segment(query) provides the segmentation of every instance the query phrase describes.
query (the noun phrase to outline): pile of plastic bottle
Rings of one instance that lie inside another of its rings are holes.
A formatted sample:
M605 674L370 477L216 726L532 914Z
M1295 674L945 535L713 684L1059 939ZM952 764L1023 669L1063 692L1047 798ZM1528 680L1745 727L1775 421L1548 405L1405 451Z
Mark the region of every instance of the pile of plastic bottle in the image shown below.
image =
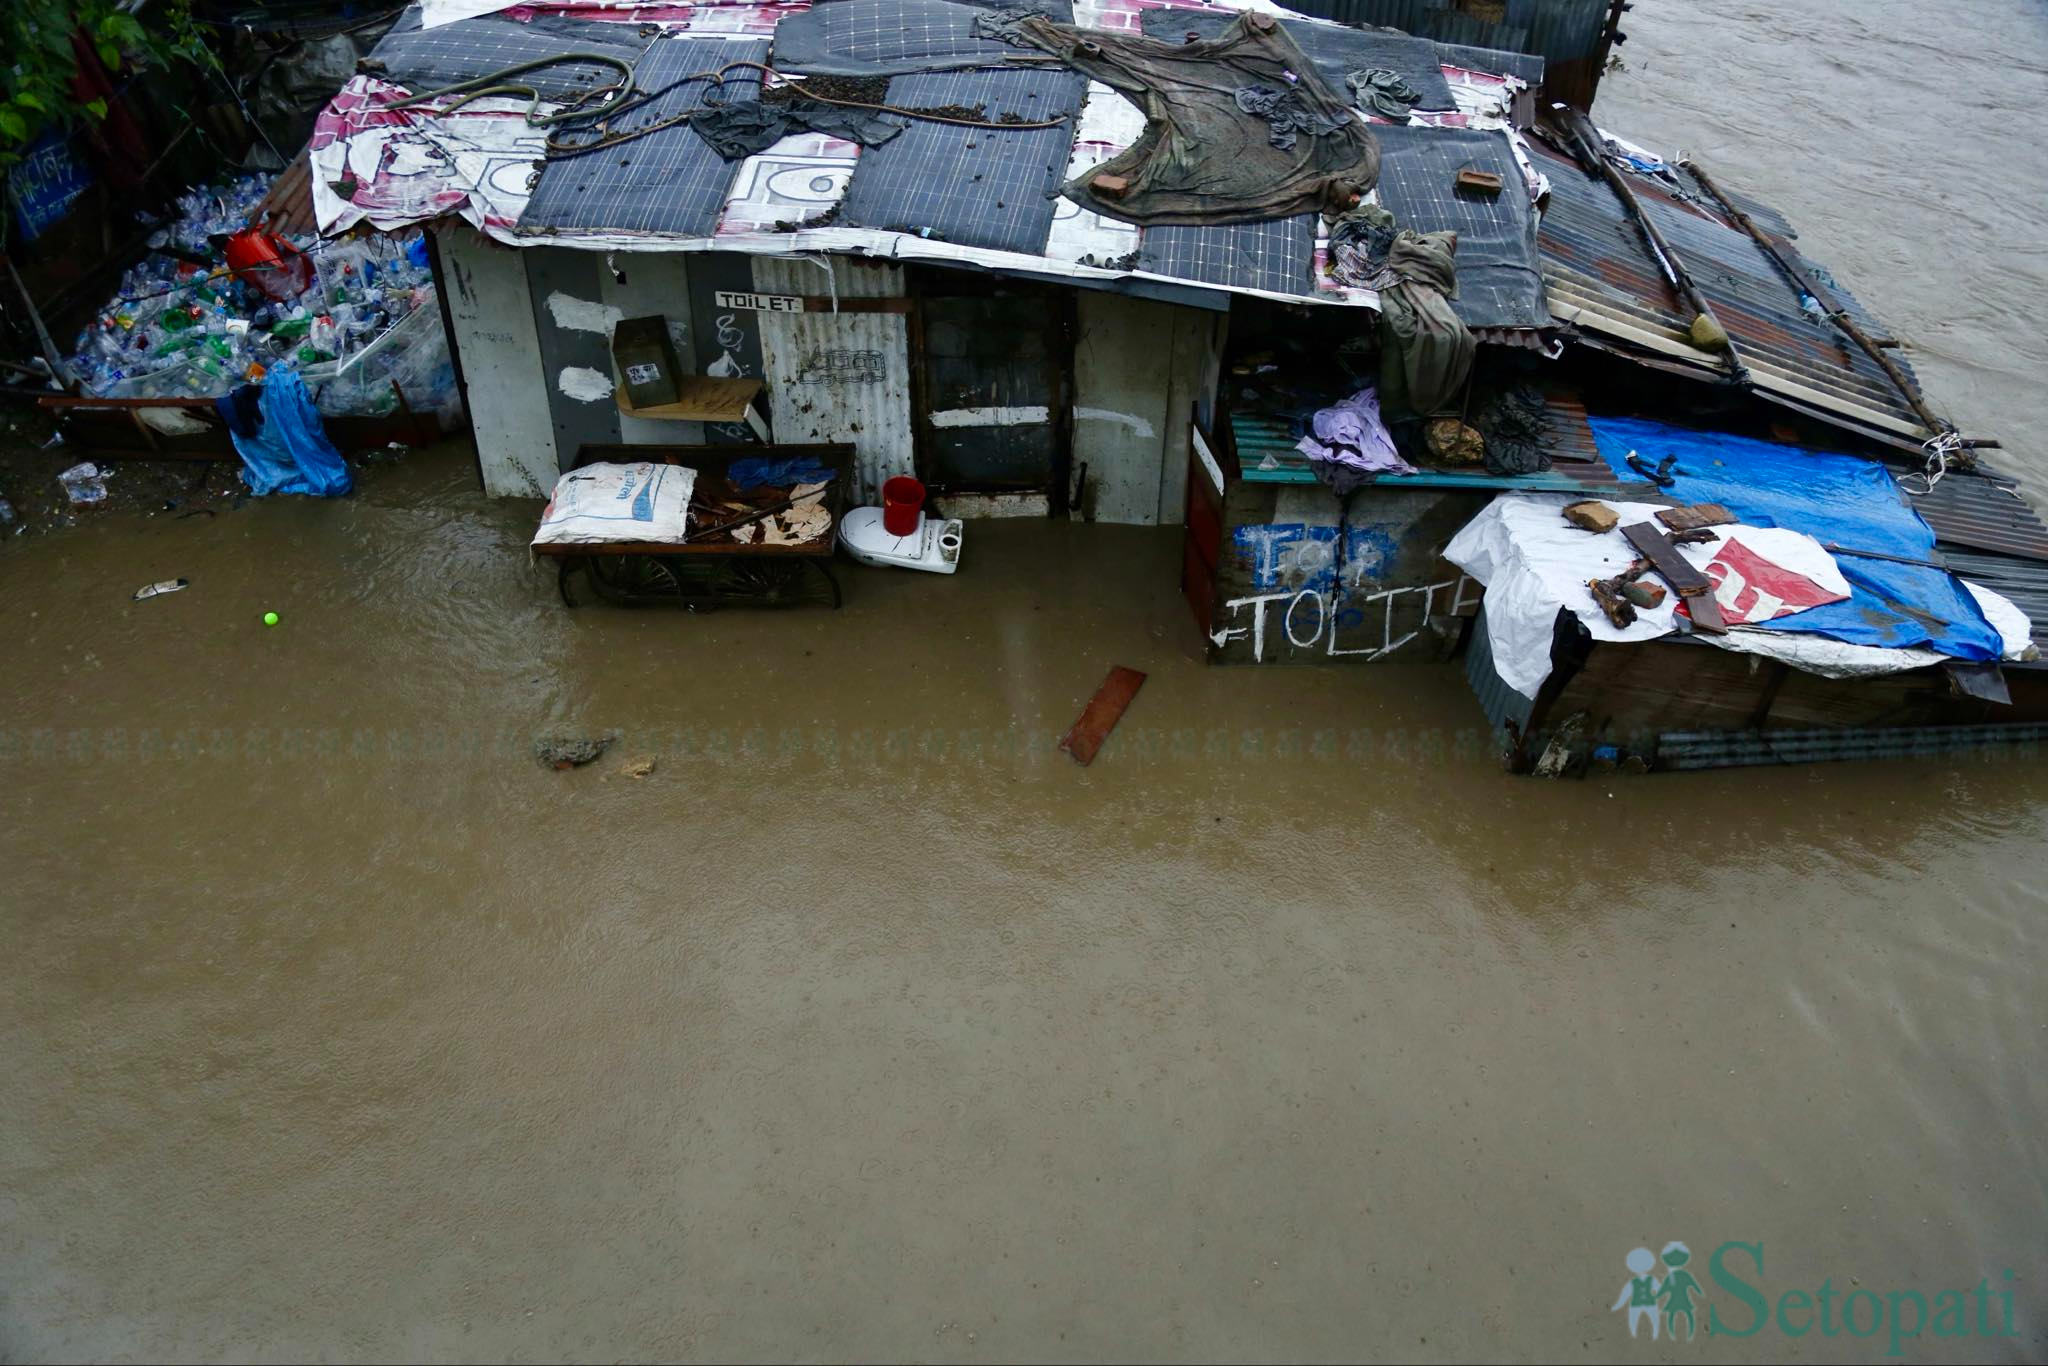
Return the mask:
M151 239L152 253L125 273L118 294L78 336L71 368L87 392L99 397L215 397L262 378L275 365L295 365L326 414L384 415L402 406L416 413L447 412L459 404L423 238L381 235L329 243L308 235L291 241L313 264L312 281L297 297L279 301L228 269L222 243L249 223L270 182L247 175L224 185L189 192L178 200L178 216Z

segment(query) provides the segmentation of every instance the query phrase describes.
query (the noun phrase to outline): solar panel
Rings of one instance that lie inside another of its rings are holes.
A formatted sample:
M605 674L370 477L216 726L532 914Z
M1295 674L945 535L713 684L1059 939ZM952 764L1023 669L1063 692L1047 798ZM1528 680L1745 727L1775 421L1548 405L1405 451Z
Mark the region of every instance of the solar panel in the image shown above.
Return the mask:
M581 25L586 29L620 29L619 33L563 34L492 17L455 22L429 30L393 28L371 52L370 60L381 64L387 79L416 93L456 84L542 58L594 52L614 56L631 67L649 46L629 25ZM600 63L562 63L510 79L533 87L549 100L560 100L615 81L618 72Z
M549 162L517 226L522 235L553 230L644 232L703 237L714 232L739 166L723 159L684 122L623 144ZM768 42L718 39L663 39L655 42L635 72L639 89L653 92L676 83L676 88L624 116L611 130L613 134L657 123L702 106L711 87L709 79L692 79L734 61L766 62ZM759 96L760 73L743 69L730 72L719 92L722 100L743 101Z
M1027 51L1000 40L975 36L974 26L977 15L1007 6L970 0L818 0L808 10L783 17L775 32L776 69L793 73L856 76L890 75L980 66L1001 66ZM1058 22L1072 22L1071 0L1029 0L1014 7L1041 12Z
M1146 227L1141 231L1138 265L1141 269L1199 282L1292 294L1309 294L1313 287L1312 268L1319 217L1312 214L1285 219L1224 225Z
M1469 327L1549 327L1551 320L1539 264L1536 218L1505 132L1411 126L1374 126L1382 154L1378 194L1380 204L1395 216L1400 226L1424 232L1455 229L1459 235L1456 254L1458 289L1452 308ZM1504 188L1493 198L1459 193L1454 188L1458 170L1467 167L1500 175Z
M1395 71L1420 95L1416 108L1451 111L1457 107L1440 65L1436 42L1397 33L1371 33L1332 25L1282 20L1283 29L1315 64L1318 73L1340 97L1349 95L1346 77L1350 72L1383 68ZM1164 7L1145 10L1140 19L1143 34L1168 42L1182 42L1190 32L1206 40L1217 38L1238 17L1235 13Z
M915 119L903 134L860 155L839 220L849 226L923 233L966 245L1038 255L1045 249L1074 134L1073 119L1052 128L1015 130L965 127ZM1037 121L1077 112L1087 83L1078 73L1059 70L973 71L899 76L889 83L888 103L909 109L980 108L982 118Z

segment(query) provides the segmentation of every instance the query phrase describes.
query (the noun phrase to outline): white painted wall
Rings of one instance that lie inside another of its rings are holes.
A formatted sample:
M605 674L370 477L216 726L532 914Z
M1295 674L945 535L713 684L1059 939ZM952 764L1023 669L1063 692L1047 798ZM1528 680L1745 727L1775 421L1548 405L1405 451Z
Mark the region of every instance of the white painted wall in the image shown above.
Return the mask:
M1073 437L1073 466L1088 465L1086 503L1097 521L1132 524L1178 524L1183 519L1190 407L1213 387L1222 314L1105 292L1078 292Z
M496 245L464 223L435 229L447 283L449 310L455 331L487 495L547 498L558 476L546 377L543 372L525 265L516 250Z
M914 473L907 320L904 314L807 312L803 314L761 314L760 327L768 400L777 443L851 442L857 449L858 497L878 502L880 484L891 475ZM839 297L895 297L905 293L903 269L829 257L833 275L807 260L757 257L753 264L755 289L765 293L824 296L836 290ZM873 362L850 368L829 363L849 355Z

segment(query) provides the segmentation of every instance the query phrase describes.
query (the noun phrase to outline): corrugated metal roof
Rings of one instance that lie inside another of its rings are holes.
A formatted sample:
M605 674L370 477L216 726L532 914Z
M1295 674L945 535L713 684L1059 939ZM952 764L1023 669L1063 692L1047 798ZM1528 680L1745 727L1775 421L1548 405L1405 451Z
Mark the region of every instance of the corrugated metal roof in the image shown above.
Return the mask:
M1612 0L1507 0L1498 20L1446 0L1292 0L1289 7L1299 12L1350 24L1390 27L1445 43L1524 53L1539 57L1551 65L1587 67L1598 50Z
M2037 560L1961 549L1944 544L1940 551L1954 573L2006 597L2022 610L2035 625L2037 638L2048 633L2048 566Z
M1730 731L1666 732L1658 736L1655 765L1658 770L1692 770L1774 764L1798 764L1832 761L1934 757L1966 751L2016 745L2037 746L2048 739L2048 726L2038 722L1997 725L1935 725L1914 727L1835 729L1793 729L1758 732Z
M1803 313L1795 286L1747 233L1639 176L1631 184L1646 211L1677 253L1729 332L1758 389L1898 435L1928 436L1883 369L1831 324ZM1697 369L1706 378L1727 375L1722 355L1692 346L1688 334L1691 318L1663 277L1619 197L1606 182L1550 148L1531 143L1537 162L1553 186L1538 235L1553 317L1608 338L1656 353ZM1876 335L1888 331L1843 289L1835 293L1859 324ZM1769 229L1783 225L1782 216L1766 212L1758 220Z
M1935 532L1944 549L1958 546L2048 561L2048 527L2018 493L2014 481L1987 475L1950 473L1925 494L1909 494L1910 501Z
M1483 604L1472 623L1467 640L1465 664L1467 678L1494 734L1503 739L1526 728L1533 709L1533 700L1522 695L1500 677L1493 660L1490 637Z

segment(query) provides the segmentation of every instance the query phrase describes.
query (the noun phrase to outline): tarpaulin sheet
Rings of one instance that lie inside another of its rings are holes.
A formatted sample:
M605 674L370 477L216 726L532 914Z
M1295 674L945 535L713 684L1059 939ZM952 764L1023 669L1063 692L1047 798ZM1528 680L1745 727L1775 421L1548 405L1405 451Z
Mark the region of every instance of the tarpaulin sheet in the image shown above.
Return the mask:
M1713 501L1725 505L1748 525L1784 527L1806 533L1822 543L1923 561L1935 557L1935 535L1905 499L1887 470L1876 461L1634 419L1593 418L1589 421L1601 454L1621 479L1641 479L1625 462L1632 451L1654 467L1669 455L1678 459L1667 496L1691 502ZM1960 581L1947 571L1838 552L1835 557L1852 590L1848 601L1815 608L1763 628L1810 632L1849 643L1893 648L1927 645L1950 657L1979 661L2000 659L2001 637Z
M1560 609L1571 611L1594 641L1630 643L1648 641L1677 632L1680 597L1670 592L1657 607L1639 607L1630 626L1616 627L1587 590L1588 580L1621 574L1638 556L1620 529L1591 534L1563 518L1561 508L1576 499L1569 494L1505 493L1495 499L1445 546L1444 557L1485 586L1485 618L1494 668L1504 683L1532 699L1550 673L1555 623ZM1702 637L1712 644L1779 659L1803 669L1840 677L1918 667L1933 660L1912 651L1856 649L1819 638L1764 629L1776 613L1787 623L1802 623L1828 608L1804 604L1838 599L1852 591L1829 556L1812 538L1787 529L1749 526L1716 528L1709 544L1678 546L1678 556L1716 582L1715 598L1735 621L1754 621L1759 629ZM1653 519L1657 506L1606 500L1622 527ZM1759 590L1765 581L1783 593L1795 582L1804 588L1783 598ZM1735 577L1744 571L1730 568L1732 553L1758 582Z
M1470 328L1533 328L1550 326L1551 316L1541 274L1536 211L1526 196L1517 192L1522 178L1506 132L1415 126L1386 126L1373 129L1381 149L1379 201L1403 226L1420 232L1457 231L1457 293L1451 308ZM1456 192L1457 172L1468 167L1500 176L1506 189L1490 198Z
M1449 110L1457 107L1441 67L1438 45L1429 39L1388 31L1368 31L1291 17L1281 24L1335 90L1348 91L1346 79L1351 72L1378 69L1394 70L1420 97L1416 107L1427 110ZM1143 35L1171 43L1185 42L1191 34L1210 41L1220 36L1237 17L1230 9L1203 10L1168 6L1144 9L1139 19Z

